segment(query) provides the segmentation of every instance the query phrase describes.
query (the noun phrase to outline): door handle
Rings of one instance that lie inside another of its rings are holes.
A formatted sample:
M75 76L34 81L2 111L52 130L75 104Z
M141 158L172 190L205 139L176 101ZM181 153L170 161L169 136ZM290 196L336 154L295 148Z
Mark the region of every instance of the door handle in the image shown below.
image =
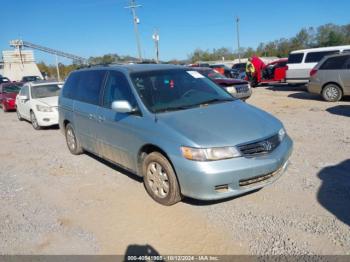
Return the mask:
M105 121L105 117L101 116L98 116L98 121L101 122Z

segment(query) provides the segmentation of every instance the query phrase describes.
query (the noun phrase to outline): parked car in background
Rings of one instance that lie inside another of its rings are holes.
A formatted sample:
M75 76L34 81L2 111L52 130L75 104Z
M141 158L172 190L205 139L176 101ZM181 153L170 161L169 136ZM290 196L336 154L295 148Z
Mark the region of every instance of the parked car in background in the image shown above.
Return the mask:
M14 110L16 109L15 102L16 97L20 90L22 85L21 83L11 82L10 83L6 83L0 84L0 105L3 111L6 112L10 110Z
M256 190L278 179L287 167L289 157L292 151L292 141L287 134L281 122L266 112L235 99L211 80L194 70L188 68L170 65L131 65L88 68L72 72L65 83L59 99L59 120L60 128L65 135L68 148L72 154L79 154L86 150L120 166L142 177L146 190L154 200L164 205L171 205L181 200L183 196L206 200L221 199Z
M234 97L237 98L244 100L248 99L251 96L252 92L250 85L247 81L243 80L228 78L210 68L200 67L196 67L198 68L193 68L193 69L212 80L217 84L222 87Z
M324 57L310 72L310 79L307 88L308 92L317 94L321 94L324 100L332 102L338 101L345 95L350 95L350 53L346 51L346 53Z
M339 46L316 48L310 49L298 50L294 51L289 54L287 67L288 67L286 74L286 82L292 84L305 84L309 82L310 72L324 56L350 51L350 45L345 46Z
M11 82L10 79L9 79L6 77L0 77L0 84L4 83L8 83Z
M221 74L227 77L228 78L232 78L233 76L232 69L227 66L223 64L211 64L213 65L209 65L209 67L215 70Z
M24 83L29 82L38 81L42 80L42 78L38 76L26 76L22 77L21 83L22 82Z
M58 112L57 108L58 104L58 97L60 93L63 83L61 82L37 81L35 82L29 82L24 84L16 98L16 106L18 119L21 120L25 119L31 122L34 129L38 130L45 126L50 126L58 124Z
M278 59L267 64L264 63L259 57L256 56L252 57L252 64L254 65L255 71L254 77L252 81L251 82L252 87L259 86L257 85L261 84L280 83L285 81L287 67L286 65L288 60L289 59L285 58Z

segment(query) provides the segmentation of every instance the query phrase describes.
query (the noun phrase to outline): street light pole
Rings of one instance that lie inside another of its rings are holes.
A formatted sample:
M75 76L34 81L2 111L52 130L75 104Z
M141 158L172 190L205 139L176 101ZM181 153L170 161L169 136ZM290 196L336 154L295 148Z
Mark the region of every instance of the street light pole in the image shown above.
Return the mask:
M236 18L236 23L237 39L237 44L238 50L239 62L241 62L240 46L240 41L239 28L239 24L240 20L238 16Z
M141 46L140 38L138 28L138 24L140 23L139 19L136 14L136 8L143 6L141 5L137 5L135 1L136 0L130 0L130 5L124 8L132 9L131 10L133 18L134 28L136 38L138 53L139 58L140 62L142 61L142 57Z
M58 57L56 53L55 57L56 59L56 63L57 77L57 81L61 81L60 77L60 73L59 68Z

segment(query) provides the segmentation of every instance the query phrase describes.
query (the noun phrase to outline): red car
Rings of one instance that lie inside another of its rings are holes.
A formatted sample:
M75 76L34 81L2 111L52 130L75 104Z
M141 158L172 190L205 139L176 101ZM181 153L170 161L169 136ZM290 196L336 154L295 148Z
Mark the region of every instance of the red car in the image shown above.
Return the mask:
M266 65L264 63L261 59L257 57L253 57L252 62L255 68L255 75L254 79L251 84L253 85L251 86L256 86L260 84L264 84L280 82L285 82L286 72L288 68L287 66L288 58L282 58L274 61Z
M248 82L244 80L228 78L214 70L210 68L200 67L196 67L194 68L190 68L195 70L210 79L218 85L225 89L228 92L234 97L235 97L244 101L249 98L252 94L252 91Z
M6 112L10 110L15 110L16 108L15 101L16 97L20 90L22 86L22 84L20 83L13 82L9 83L6 83L0 84L0 105L2 108L4 112Z

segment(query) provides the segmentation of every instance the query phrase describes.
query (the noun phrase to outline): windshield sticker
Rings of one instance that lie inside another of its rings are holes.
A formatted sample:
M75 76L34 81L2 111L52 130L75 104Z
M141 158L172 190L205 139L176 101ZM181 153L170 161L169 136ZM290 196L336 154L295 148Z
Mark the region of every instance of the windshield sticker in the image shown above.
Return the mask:
M188 71L186 72L192 76L192 77L197 78L205 78L203 75L196 71Z

